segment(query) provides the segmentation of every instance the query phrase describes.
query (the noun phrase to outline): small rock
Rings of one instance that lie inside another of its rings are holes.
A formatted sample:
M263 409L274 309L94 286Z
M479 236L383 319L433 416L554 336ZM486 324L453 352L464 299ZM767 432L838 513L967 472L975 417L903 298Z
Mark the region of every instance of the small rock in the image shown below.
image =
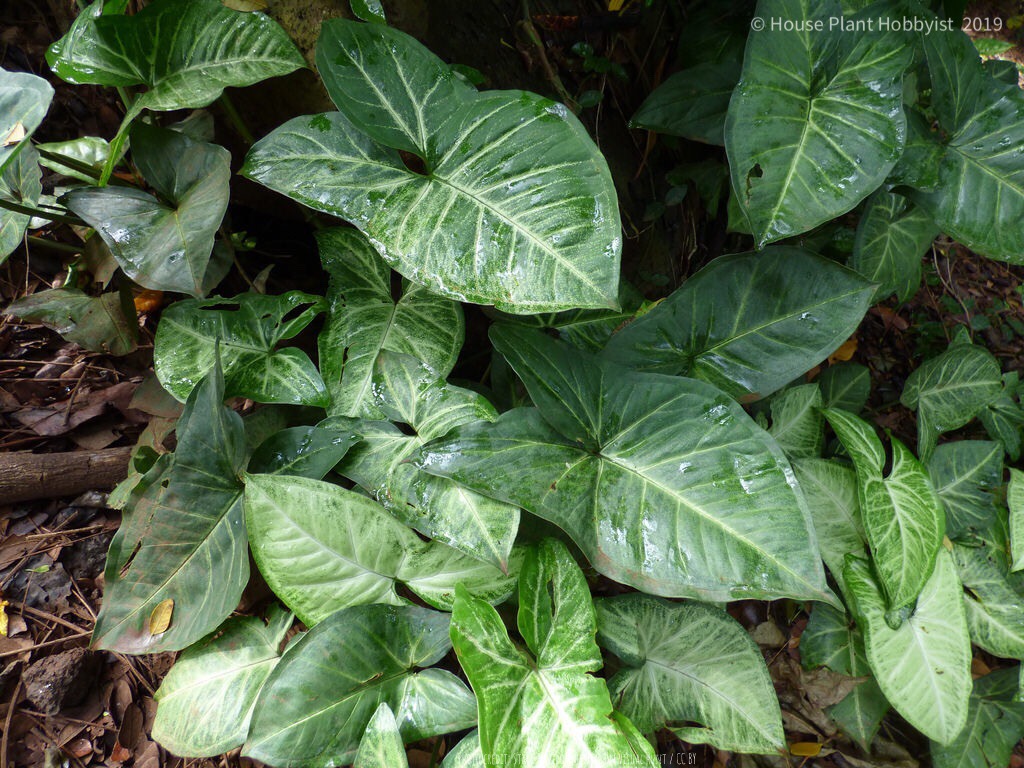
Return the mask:
M38 711L53 716L63 708L78 705L94 684L100 667L99 657L83 648L76 648L64 652L45 657L35 662L24 671L22 678L27 698Z

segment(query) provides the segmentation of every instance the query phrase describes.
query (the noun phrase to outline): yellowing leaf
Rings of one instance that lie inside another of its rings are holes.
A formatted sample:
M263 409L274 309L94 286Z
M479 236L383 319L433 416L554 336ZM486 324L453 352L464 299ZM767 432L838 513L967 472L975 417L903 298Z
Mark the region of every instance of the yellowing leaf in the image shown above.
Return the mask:
M836 362L845 362L850 360L857 349L857 341L855 337L851 337L838 348L833 354L828 357L828 361L831 365Z
M174 603L173 599L168 598L157 604L151 613L149 625L150 634L155 636L163 633L167 631L171 625Z
M6 637L8 632L8 618L5 609L9 604L9 602L5 600L0 600L0 637Z
M609 0L608 6L608 10L613 12L622 10L624 0Z
M797 742L790 745L790 753L796 756L807 757L815 757L819 755L821 751L821 744L813 742Z
M2 142L2 146L9 146L20 143L26 136L26 130L24 124L19 121L14 126Z
M267 9L268 5L267 0L221 0L222 5L233 10L243 12L252 12L263 11Z

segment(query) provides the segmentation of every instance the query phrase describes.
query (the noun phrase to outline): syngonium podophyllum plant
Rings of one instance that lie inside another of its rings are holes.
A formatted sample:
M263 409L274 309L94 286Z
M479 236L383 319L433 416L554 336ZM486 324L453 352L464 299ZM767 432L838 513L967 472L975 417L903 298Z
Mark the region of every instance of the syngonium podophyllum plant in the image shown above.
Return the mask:
M301 66L297 51L264 15L230 12L215 1L156 0L135 16L121 16L123 2L91 5L49 55L55 72L69 81L143 87L114 143L84 140L38 153L66 176L84 181L44 208L90 223L124 274L142 286L192 295L163 311L154 345L157 378L183 405L173 454L140 449L116 497L126 516L111 545L93 646L130 653L184 651L159 690L155 737L175 753L202 757L234 748L275 766L402 766L409 741L467 731L443 765L658 766L653 737L659 730L735 752L774 754L787 751L779 703L759 648L722 605L736 599L789 600L811 612L800 646L803 663L855 679L817 727L824 738L840 730L867 752L890 706L931 740L936 765L1004 764L1024 724L1014 667L971 681L971 643L1000 658L1024 659L1024 481L1015 470L1004 497L1003 458L1021 454L1019 387L988 351L963 338L913 372L902 399L919 417L918 455L860 417L869 394L866 368L832 365L809 385L803 377L852 334L872 300L916 286L919 254L940 230L993 257L1017 261L1024 252L1021 130L1024 98L1001 69L983 65L960 30L930 27L927 35L877 29L853 35L764 29L722 46L654 92L635 121L725 145L732 179L731 206L762 250L719 257L651 309L619 282L620 222L606 161L566 107L526 91L477 91L413 39L384 25L375 3L352 3L365 22L327 21L317 44L317 70L339 111L292 119L251 147L242 174L348 224L317 231L327 292L205 298L230 266L230 238L217 238L227 201L228 155L189 123L160 128L142 113L207 105L225 85L242 85ZM0 99L18 106L3 151L6 226L22 234L40 197L33 132L51 95L35 78L4 73ZM47 320L83 343L132 338L118 299L60 289L19 302L14 311ZM492 306L490 386L448 382L464 341L463 301ZM791 239L857 208L861 221L847 267ZM843 16L838 4L764 0L758 18L807 22ZM280 602L259 617L231 616L250 577L250 556ZM883 2L847 20L937 18L922 9ZM322 315L316 360L288 342ZM978 417L993 440L938 441ZM594 574L625 586L616 597L592 597ZM112 175L130 138L135 182ZM224 403L231 396L267 405L244 419Z

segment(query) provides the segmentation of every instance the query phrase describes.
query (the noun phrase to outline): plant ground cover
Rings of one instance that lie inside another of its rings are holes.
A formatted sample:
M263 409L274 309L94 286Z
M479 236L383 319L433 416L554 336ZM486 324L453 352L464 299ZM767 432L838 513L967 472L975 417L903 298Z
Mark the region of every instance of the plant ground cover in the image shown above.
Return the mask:
M14 597L8 610L11 622L0 661L11 661L0 666L6 706L0 713L4 725L3 760L10 756L16 764L37 765L48 759L84 765L146 765L175 764L176 758L160 750L150 735L154 722L154 695L166 673L173 654L135 656L122 654L138 641L130 633L112 641L109 629L97 628L97 636L120 648L114 651L93 651L89 658L103 662L80 665L71 676L100 681L82 702L61 708L61 703L25 698L31 686L39 687L39 674L57 674L79 662L76 656L57 655L85 645L85 633L94 631L104 579L99 578L101 550L118 522L118 513L94 506L101 502L94 497L78 498L72 505L42 503L13 505L9 516L3 519L0 571L5 597ZM621 133L621 125L647 95L648 88L633 88L616 74L616 67L637 66L653 54L668 55L655 45L669 22L648 11L639 21L653 37L648 39L619 26L621 20L586 16L576 22L556 21L555 8L537 8L518 24L520 51L544 73L535 89L554 92L583 106L580 118L603 139L601 147L609 156L620 199L627 235L622 272L650 298L661 298L720 253L744 249L736 235L726 234L721 216L708 215L703 195L682 186L700 188L698 178L664 177L664 160L693 152L693 148L663 137L655 145L653 135ZM47 451L105 449L112 446L133 444L147 423L152 444L160 444L181 407L159 394L146 374L152 344L160 348L157 319L162 313L161 328L181 327L190 321L187 312L147 304L148 294L137 294L134 302L141 321L141 337L123 343L139 347L126 357L87 351L28 321L4 318L3 341L8 368L4 375L4 446ZM846 362L864 365L870 382L870 396L862 416L887 429L922 457L934 447L918 440L923 409L917 414L898 402L920 361L941 355L957 337L957 329L968 329L977 345L983 343L998 361L1003 372L1019 370L1021 337L1020 268L983 260L964 248L942 239L923 257L921 287L901 303L891 299L877 304L826 364L812 369L802 379L826 388ZM788 764L799 764L806 754L810 764L843 766L865 757L858 750L856 729L836 732L833 708L851 691L848 675L862 675L857 658L840 670L835 659L821 661L822 646L807 643L834 609L821 602L746 600L729 593L728 614L748 632L764 660L781 707L786 743L792 745ZM294 323L298 349L315 356L314 331L320 330L319 320L302 332L303 319L315 295L325 292L322 279L308 276L315 267L316 252L309 231L285 236L292 260L282 260L272 246L279 234L258 225L260 203L256 197L250 209L239 203L230 210L236 233L239 222L252 221L254 226L232 240L240 255L238 272L231 270L218 293L227 297L245 291L250 280L275 295L297 290L287 322ZM555 576L551 590L556 601L570 594L575 603L586 590L596 599L600 644L621 660L604 672L614 690L615 680L629 680L629 638L609 631L630 624L623 596L636 593L622 583L645 586L644 578L603 565L604 576L589 568L584 572L586 583L572 575L564 551L543 543L528 575L520 576L520 585ZM384 395L371 403L401 427L393 430L387 421L380 421L379 440L406 440L411 448L446 435L448 425L431 423L429 412L420 412L419 403L449 402L456 408L486 409L475 391L438 387L434 372L411 371L405 360L384 354L377 363L383 367ZM487 706L482 679L487 667L474 666L471 652L491 621L499 620L478 598L455 597L455 653L442 648L417 658L426 667L438 656L437 673L469 676L481 707ZM20 250L5 264L4 302L29 296L65 277L67 260L62 248L32 240L26 253ZM306 602L299 589L292 595L287 573L275 569L273 530L282 522L273 519L264 540L253 544L252 572L262 571L267 581L309 627L318 626L302 641L309 647L336 630L327 612L318 615L321 596ZM485 328L491 317L467 304L464 319L468 341L457 360L451 352L443 353L455 382L477 384L486 376L495 388L497 359L489 361ZM252 402L280 397L280 391L270 392L265 381L255 390L230 371L245 370L246 360L226 344L219 351L194 348L181 357L195 361L219 355L229 380L230 403L254 425L274 411ZM929 742L894 713L883 721L873 757L863 765L896 765L928 760ZM259 530L261 515L282 502L273 495L282 486L288 494L323 494L322 486L311 480L260 481L255 473L273 468L273 460L264 457L264 465L249 463L251 505L245 512L250 531ZM398 566L384 584L359 583L355 590L381 589L379 603L407 599L434 606L439 599L451 610L449 587L432 585L410 570ZM702 744L690 744L662 728L657 735L658 752L679 764L787 764L779 758L733 756ZM557 373L543 368L542 354L531 358L529 335L523 330L493 336L495 345L529 388L531 380L555 380ZM271 593L258 578L241 597L240 615L268 617L269 647L281 640L287 627L282 613L266 612ZM381 301L403 300L411 309L427 316L445 306L410 284L399 285L384 272L385 281L364 290L375 291ZM432 735L411 744L410 764L434 764L457 743L457 737ZM1001 653L975 648L970 673L1002 684L1007 670L1013 671ZM521 599L518 626L526 645L539 661L544 659L543 633L535 628L539 613L526 618ZM305 377L301 358L292 358L288 384L296 399L320 397L313 378ZM90 108L103 124L81 131L112 136L119 119L101 121L110 92L96 89ZM697 614L671 618L683 625L720 621L723 614L699 604L678 603L679 609L689 604ZM372 462L346 465L347 477L365 488L379 484ZM768 729L761 735L734 736L735 752L756 751L779 736ZM326 332L350 347L345 376L356 369L358 346L343 327L330 327L328 320ZM335 431L332 441L349 441L350 413L337 413L321 427ZM428 560L443 550L435 546L431 553L416 534L410 534L405 558ZM989 434L977 422L943 436L943 440L986 440ZM197 759L180 765L252 764L253 760L234 751L221 757ZM187 370L176 377L162 376L164 386L173 392L179 386L183 400L195 384ZM416 529L444 543L447 537L466 548L467 542L444 528L441 520L429 522L430 530ZM196 451L182 423L177 435L181 467L188 467L189 451ZM175 631L186 625L180 595L167 612L166 621ZM135 553L130 546L113 571L108 570L107 587L127 572ZM43 231L44 239L78 248L70 232L56 227ZM643 732L656 730L657 716L631 710L628 715ZM582 534L572 536L591 562L605 556L600 541L591 549ZM387 478L387 494L408 494L425 486L403 486L398 475ZM215 408L204 411L203 419L220 419L229 433L236 417ZM500 544L490 547L488 557L509 564L517 555ZM247 750L251 754L281 755L280 748L257 739ZM436 689L437 694L451 695L449 713L458 713L463 688ZM62 135L44 137L55 141L77 135L76 126L56 124L50 129ZM691 723L673 723L680 735L701 738L700 730ZM509 505L500 497L491 501L490 519L499 519ZM766 425L780 418L753 403L750 410ZM215 387L192 397L189 407L195 409L204 395L211 402L219 400ZM446 348L443 340L416 348L419 353L437 355ZM835 579L859 579L857 570L837 572L821 547ZM712 603L725 597L705 584L694 584ZM626 150L609 147L616 125L627 143ZM290 230L304 229L299 216L288 211L284 220ZM577 427L561 422L552 425L566 438L589 439L568 433ZM866 622L869 592L858 590L858 606ZM834 432L845 442L849 441L837 414L832 414ZM603 445L598 451L609 466L620 457ZM32 41L16 39L12 50L32 51ZM140 155L147 141L142 132L131 134ZM515 625L515 608L501 608L502 619ZM773 595L784 595L800 588L782 582ZM151 627L160 621L159 602L147 617ZM230 483L222 489L230 505L238 493ZM404 401L394 393L407 384L414 395ZM544 412L544 396L531 389L532 401ZM244 618L233 625L240 632L257 625ZM522 404L523 390L511 389L511 404ZM232 311L232 304L210 302L216 312ZM76 92L64 86L58 88L58 102ZM360 262L359 277L374 273L368 262ZM714 381L718 387L743 386L727 378ZM330 274L339 281L347 278L342 265ZM615 377L609 377L608 399L614 401ZM445 324L449 332L461 322L452 315ZM265 352L289 337L283 330ZM287 685L288 676L276 673L275 685ZM786 446L780 430L773 424L773 437ZM393 524L380 536L400 536ZM166 722L161 739L182 738L168 731ZM352 515L365 502L349 500ZM902 714L910 721L916 716L907 704ZM102 268L94 262L87 270L95 277ZM646 55L639 55L641 41L651 46ZM613 742L624 737L621 733L602 736ZM256 272L275 263L270 276ZM510 18L519 18L520 8L509 8ZM321 249L333 235L319 235ZM884 545L871 541L872 550L883 551ZM359 220L359 211L347 210L346 215ZM38 57L31 69L44 72ZM165 634L167 626L149 634L154 637ZM393 647L400 649L403 639L396 635ZM620 609L626 618L609 620ZM303 744L299 740L287 748L298 750ZM263 305L255 305L254 316L264 311ZM273 664L275 652L261 662ZM111 623L109 601L106 606L108 627ZM566 32L561 25L580 24ZM328 378L321 350L321 369ZM825 750L813 745L825 739ZM751 394L737 389L734 397ZM402 250L400 237L392 247ZM250 236L256 249L248 252ZM464 734L466 726L450 729ZM523 507L534 503L523 496ZM579 371L592 371L588 362ZM56 713L43 711L53 704ZM218 120L229 122L218 110ZM809 626L809 614L818 623ZM294 699L282 692L282 701ZM53 30L52 40L63 30ZM655 570L651 578L664 577ZM309 382L312 389L299 391ZM857 472L869 473L858 464Z

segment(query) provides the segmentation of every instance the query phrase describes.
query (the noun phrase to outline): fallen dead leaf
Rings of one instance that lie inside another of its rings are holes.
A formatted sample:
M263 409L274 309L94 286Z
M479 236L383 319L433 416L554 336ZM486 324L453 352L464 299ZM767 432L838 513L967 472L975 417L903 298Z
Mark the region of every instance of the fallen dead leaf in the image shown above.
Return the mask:
M167 598L156 605L151 614L149 624L150 633L155 636L164 633L169 629L171 625L174 603L173 599Z

